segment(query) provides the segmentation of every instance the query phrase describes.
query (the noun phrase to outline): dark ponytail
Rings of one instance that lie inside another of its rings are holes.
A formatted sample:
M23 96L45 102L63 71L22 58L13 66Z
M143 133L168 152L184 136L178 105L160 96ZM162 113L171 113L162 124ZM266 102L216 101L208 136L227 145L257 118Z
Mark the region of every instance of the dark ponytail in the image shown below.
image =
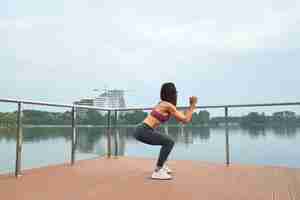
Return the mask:
M173 104L175 107L177 104L177 91L174 83L168 82L166 83L164 83L161 88L160 95L161 100L166 101Z

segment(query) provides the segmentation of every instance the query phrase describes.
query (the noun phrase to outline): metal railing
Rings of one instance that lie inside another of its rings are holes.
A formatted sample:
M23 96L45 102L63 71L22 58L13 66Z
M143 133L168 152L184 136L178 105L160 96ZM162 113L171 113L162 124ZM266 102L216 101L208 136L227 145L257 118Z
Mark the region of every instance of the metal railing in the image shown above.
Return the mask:
M123 111L151 110L153 107L143 107L121 108L105 108L90 106L86 106L71 104L63 104L43 102L25 100L5 99L0 98L0 102L11 103L15 103L18 105L17 118L17 134L16 153L15 176L18 177L21 175L21 157L23 140L22 125L22 109L24 104L36 105L56 107L71 108L72 110L72 134L71 157L71 165L74 165L75 161L76 143L77 143L76 132L76 115L77 109L89 109L96 110L107 111L107 147L107 156L110 157L112 152L111 147L111 112L114 112L114 122L116 125L118 113L119 111ZM224 109L225 123L225 148L226 160L226 164L228 167L230 163L229 140L228 114L229 108L261 107L282 106L295 106L300 105L300 102L287 102L283 103L277 103L255 104L247 104L227 105L205 106L197 106L196 109L207 109L220 108ZM186 109L189 107L182 106L178 106L177 109Z

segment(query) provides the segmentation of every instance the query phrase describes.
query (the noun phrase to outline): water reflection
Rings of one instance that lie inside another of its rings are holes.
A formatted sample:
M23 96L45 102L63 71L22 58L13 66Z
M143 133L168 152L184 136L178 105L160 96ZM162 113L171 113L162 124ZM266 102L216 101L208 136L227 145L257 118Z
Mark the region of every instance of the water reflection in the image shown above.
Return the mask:
M36 142L54 139L61 138L65 138L66 140L70 140L71 138L71 129L69 128L23 128L23 141L26 142ZM11 129L0 129L0 142L1 140L12 141L16 141L17 129L13 128Z
M244 130L248 132L247 133L250 137L250 138L254 139L258 139L260 137L265 137L266 135L265 128L263 127L261 128L252 128L246 129Z
M158 129L158 130L162 134L166 134L173 138L176 143L186 144L188 146L189 144L193 144L195 140L199 139L204 141L210 139L210 129L206 127L201 128L197 127L198 128L192 127L169 127L165 126ZM112 131L112 148L113 148L112 152L118 152L118 155L124 155L125 151L126 143L126 141L134 140L133 136L134 128L113 128Z
M295 138L297 135L297 128L295 127L273 127L274 134L279 137L284 138Z
M272 134L277 137L282 138L289 138L291 139L296 137L297 135L297 128L295 127L291 127L279 126L277 127L266 128L264 127L256 127L240 129L242 132L247 134L252 139L258 139L261 137L265 137L267 136L267 132ZM299 134L299 131L298 132Z
M102 155L106 150L105 142L104 142L106 139L106 134L104 134L106 130L107 129L91 128L81 128L77 130L77 141L76 146L77 152L84 153L94 153L98 155Z
M102 141L107 141L107 135L109 130L105 128L82 128L78 130L77 151L83 153L99 153L99 147L103 152L106 148L106 143ZM204 141L210 139L210 128L203 128L181 127L162 127L158 129L162 134L166 134L173 138L176 143L184 144L187 146L194 143L194 141L199 139ZM111 128L111 134L112 154L117 155L125 155L127 142L135 140L133 137L134 128L131 127L127 128ZM99 143L100 140L103 143Z
M192 155L191 152L197 152L200 148L205 149L213 149L212 151L207 153L208 158L213 152L216 145L219 148L220 154L224 156L225 132L225 128L220 128L173 126L163 126L158 129L162 134L166 134L173 138L177 145L176 149L180 149L182 156L190 159ZM265 139L272 138L272 144L274 145L273 154L278 155L279 150L282 154L282 150L277 149L276 145L279 144L280 148L283 147L291 150L293 154L298 155L300 152L294 146L290 146L291 141L295 143L300 140L300 129L293 127L254 128L243 129L237 128L229 128L230 140L238 139L238 142L233 142L230 144L234 147L238 145L245 146L249 144L254 140L257 145L266 144ZM72 134L72 129L59 127L55 128L23 128L24 144L32 146L29 149L27 146L27 154L25 149L25 153L30 157L47 156L51 164L51 159L55 160L57 155L51 155L51 151L46 155L47 152L40 153L38 143L47 146L56 148L58 152L67 152L72 149L64 145L71 144ZM86 159L81 155L93 155L93 157L106 155L107 149L107 128L97 128L93 127L85 128L77 128L77 140L76 147L77 159ZM126 155L126 152L135 151L138 155L140 147L135 149L135 145L141 145L132 136L134 129L133 127L126 127L122 128L115 128L111 129L112 155ZM12 151L8 144L15 143L16 137L16 129L0 129L0 152ZM181 147L185 149L192 150L186 154L183 153ZM285 155L292 160L298 160L291 155ZM258 156L261 152L255 152ZM141 157L145 152L141 152ZM239 152L239 149L233 152ZM0 156L6 156L5 153ZM63 159L69 160L68 157Z
M171 127L165 126L158 129L162 134L170 135L176 143L193 144L195 140L210 140L211 136L211 128L205 127L183 127L185 126ZM24 142L31 142L50 141L54 139L62 138L70 142L72 135L72 128L60 128L24 128L23 130ZM101 141L107 140L107 128L95 128L91 127L89 128L77 128L77 150L84 153L89 153L94 151L94 146ZM250 128L244 129L238 128L239 132L242 134L248 135L251 139L258 139L261 137L266 137L267 133L272 134L280 138L295 138L300 132L296 127L274 127L266 129L266 128L261 127L259 128ZM134 129L133 127L126 127L122 128L113 128L111 131L113 144L117 141L120 153L125 151L124 149L126 145L126 140L133 140L132 136ZM16 141L16 129L0 129L0 141ZM224 133L225 135L225 128Z

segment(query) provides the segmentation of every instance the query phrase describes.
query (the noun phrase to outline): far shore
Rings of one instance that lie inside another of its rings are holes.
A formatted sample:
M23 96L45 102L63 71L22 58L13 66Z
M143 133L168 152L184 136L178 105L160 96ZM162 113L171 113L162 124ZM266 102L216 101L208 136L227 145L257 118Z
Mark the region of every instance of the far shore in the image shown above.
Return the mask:
M159 126L162 128L173 127L192 127L198 128L196 127L203 128L219 128L226 127L226 125L225 124L221 124L217 126L207 124L195 125L174 124L173 124L167 124ZM22 125L23 128L72 128L72 125ZM105 125L76 125L76 128L106 128L109 126ZM137 125L136 124L126 125L120 124L122 125L116 125L116 126L112 124L111 127L124 128L133 128ZM13 129L18 128L15 126L5 127L1 127L0 125L0 129ZM240 125L238 124L230 124L229 122L228 127L240 127Z

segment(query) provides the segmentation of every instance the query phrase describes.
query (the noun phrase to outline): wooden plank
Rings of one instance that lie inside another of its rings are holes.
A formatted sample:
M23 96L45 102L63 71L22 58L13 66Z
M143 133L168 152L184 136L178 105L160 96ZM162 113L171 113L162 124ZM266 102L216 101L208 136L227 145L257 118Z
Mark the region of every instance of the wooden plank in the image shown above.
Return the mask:
M273 167L263 167L240 165L231 165L230 167L220 164L212 164L193 161L177 160L168 162L170 166L174 171L173 180L165 181L161 181L151 180L150 177L156 161L151 159L146 159L121 157L117 159L113 159L101 158L93 160L78 161L73 167L66 165L60 165L24 171L24 176L18 179L13 176L0 176L0 195L1 199L35 200L45 200L50 199L61 200L70 199L74 200L119 199L141 199L145 200L162 199L166 199L179 200L183 199L196 200L202 199L219 200L265 200L269 199L280 200L299 200L299 191L300 169L293 169Z

